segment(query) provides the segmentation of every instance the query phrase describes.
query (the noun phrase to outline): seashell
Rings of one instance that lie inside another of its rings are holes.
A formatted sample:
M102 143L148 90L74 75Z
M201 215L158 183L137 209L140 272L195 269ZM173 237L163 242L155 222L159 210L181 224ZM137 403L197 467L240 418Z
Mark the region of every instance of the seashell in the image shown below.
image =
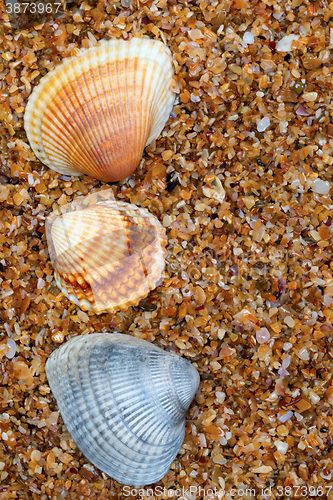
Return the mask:
M38 158L52 169L66 175L81 175L86 174L106 182L122 180L132 174L139 164L145 146L158 137L170 115L175 100L172 59L168 47L161 42L144 38L134 38L130 41L118 40L103 41L91 48L83 50L81 55L68 58L46 75L35 88L29 98L24 117L25 129L32 148Z
M158 220L146 210L131 204L110 199L110 189L80 199L61 208L62 213L53 213L46 219L46 234L50 256L55 272L56 283L66 297L86 311L92 311L98 314L108 311L113 312L118 309L125 309L136 304L158 285L164 269L166 252L165 247L166 241L165 230Z
M289 102L293 103L298 102L298 97L295 93L291 88L286 88L284 87L276 92L275 95L277 102Z
M161 479L168 471L181 446L185 433L185 414L198 388L200 380L197 370L186 360L177 355L165 351L146 341L123 334L98 334L75 337L52 353L46 364L46 374L66 426L79 449L94 465L121 483L136 486L140 486L153 483Z

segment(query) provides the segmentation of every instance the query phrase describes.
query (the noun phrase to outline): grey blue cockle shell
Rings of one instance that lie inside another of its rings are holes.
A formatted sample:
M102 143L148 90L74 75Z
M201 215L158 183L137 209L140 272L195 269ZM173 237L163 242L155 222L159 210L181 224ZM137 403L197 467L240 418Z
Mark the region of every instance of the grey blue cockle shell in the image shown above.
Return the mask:
M46 364L46 372L50 386L55 397L68 430L81 452L96 466L119 482L127 485L142 486L153 483L161 479L168 471L181 446L185 433L185 414L199 386L199 376L197 370L187 361L175 354L169 353L146 341L123 334L99 334L75 337L52 353Z

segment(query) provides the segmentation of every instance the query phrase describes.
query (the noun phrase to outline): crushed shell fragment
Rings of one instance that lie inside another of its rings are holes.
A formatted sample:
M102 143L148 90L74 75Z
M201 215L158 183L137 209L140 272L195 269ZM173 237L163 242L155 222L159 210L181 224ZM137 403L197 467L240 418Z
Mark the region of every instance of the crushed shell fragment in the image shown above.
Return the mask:
M204 179L205 185L203 185L202 190L203 190L203 194L209 198L212 198L220 203L224 202L225 195L225 191L222 185L220 180L217 176L213 175L206 175Z

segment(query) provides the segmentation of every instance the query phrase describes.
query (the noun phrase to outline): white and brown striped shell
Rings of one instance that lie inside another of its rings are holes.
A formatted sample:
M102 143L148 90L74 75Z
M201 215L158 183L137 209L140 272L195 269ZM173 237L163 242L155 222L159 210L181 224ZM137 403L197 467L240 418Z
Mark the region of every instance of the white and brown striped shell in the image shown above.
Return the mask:
M80 55L67 58L46 75L35 88L29 98L24 117L25 129L32 148L38 158L50 168L63 174L72 175L86 174L106 182L124 180L136 169L141 159L144 147L158 137L170 114L175 98L173 90L173 66L170 52L167 46L159 41L143 38L134 38L130 41L118 40L102 41L92 48L84 49Z
M135 305L159 284L165 265L165 230L156 217L146 210L134 205L109 199L108 190L95 193L61 208L62 212L51 214L46 220L46 234L50 256L55 272L56 283L66 297L86 311L92 311L98 314L105 312L113 312L118 309L127 309L130 305Z
M121 483L129 485L140 486L153 483L161 479L168 471L181 446L185 432L185 414L199 386L199 375L191 363L175 354L166 352L144 340L121 334L93 334L74 338L52 353L46 364L46 372L49 383L57 402L63 419L69 432L80 450L94 465Z

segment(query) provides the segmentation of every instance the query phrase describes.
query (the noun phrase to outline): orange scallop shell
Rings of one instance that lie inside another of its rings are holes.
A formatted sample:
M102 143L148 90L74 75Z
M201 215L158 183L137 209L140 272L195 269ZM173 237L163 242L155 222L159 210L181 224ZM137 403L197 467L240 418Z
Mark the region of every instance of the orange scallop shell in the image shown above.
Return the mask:
M29 98L24 117L25 129L32 148L39 159L53 170L68 175L88 175L106 182L122 180L132 174L139 164L145 146L158 137L170 114L175 98L173 90L173 66L170 52L167 46L159 41L142 38L134 38L130 41L118 40L103 41L91 48L83 50L81 55L67 58L42 79Z
M164 268L165 262L165 230L156 218L147 211L132 204L98 198L100 194L87 196L89 203L81 201L77 204L73 203L66 207L61 214L51 214L46 220L46 234L50 256L55 272L56 283L67 298L85 310L92 311L98 314L105 312L113 312L119 309L127 309L130 305L135 305L159 284Z

